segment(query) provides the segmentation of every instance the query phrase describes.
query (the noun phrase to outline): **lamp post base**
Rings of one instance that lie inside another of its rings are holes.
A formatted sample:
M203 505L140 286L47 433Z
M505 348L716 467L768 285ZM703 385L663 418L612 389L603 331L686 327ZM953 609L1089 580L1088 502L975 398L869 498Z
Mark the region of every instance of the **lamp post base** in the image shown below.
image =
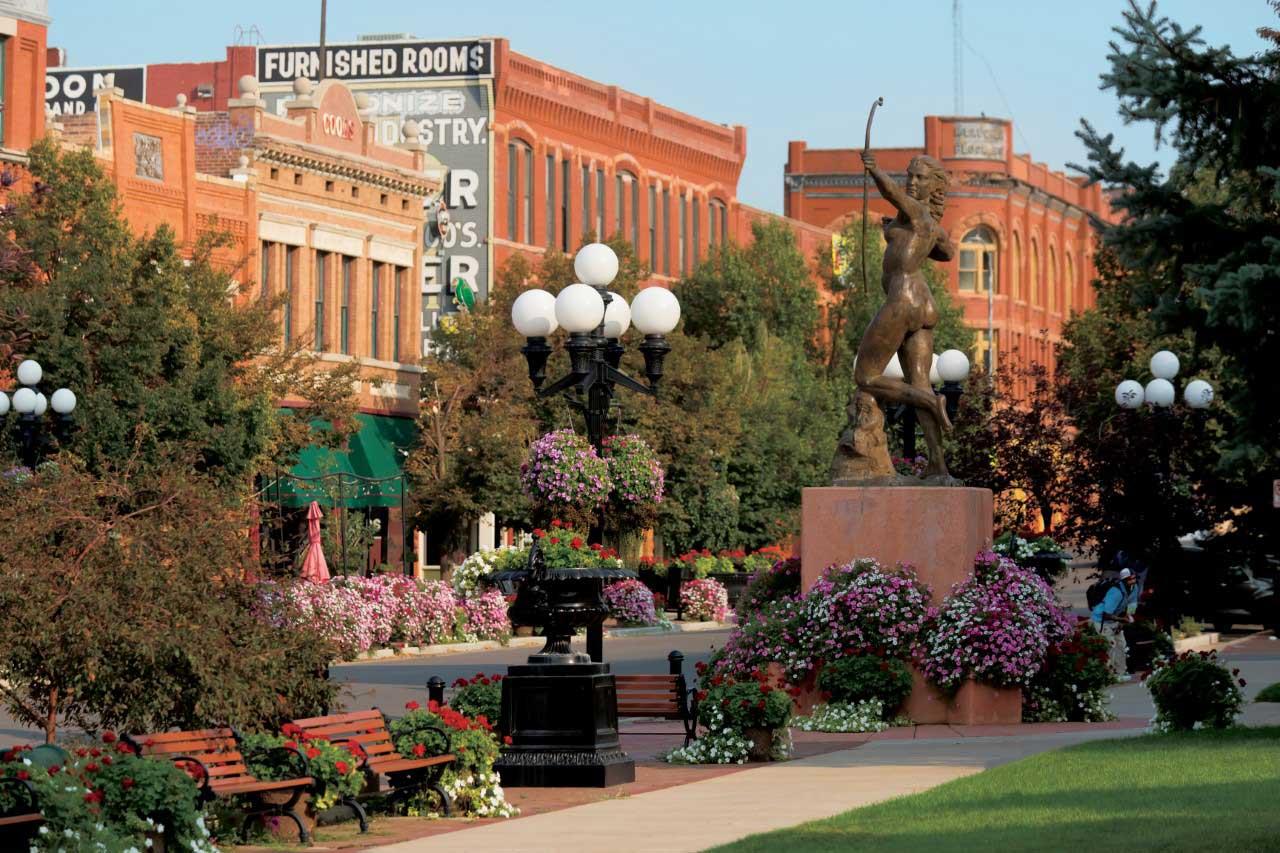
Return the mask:
M502 684L502 731L513 739L494 765L505 787L607 787L635 781L635 762L621 750L617 727L616 683L607 663L537 664L511 666Z

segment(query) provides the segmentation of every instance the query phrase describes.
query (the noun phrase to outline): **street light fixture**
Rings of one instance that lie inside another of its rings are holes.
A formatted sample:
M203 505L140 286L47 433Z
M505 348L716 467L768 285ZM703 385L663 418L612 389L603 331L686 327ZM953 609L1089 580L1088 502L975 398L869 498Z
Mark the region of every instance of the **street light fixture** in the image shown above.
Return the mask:
M1176 390L1172 382L1179 372L1181 362L1175 354L1165 349L1154 354L1150 361L1150 369L1154 378L1144 386L1136 380L1127 379L1119 383L1115 390L1115 402L1123 409L1138 409L1144 404L1159 408L1167 408L1173 405L1177 397ZM1186 405L1194 409L1208 408L1214 398L1214 387L1204 379L1194 379L1184 387L1183 398Z
M35 467L50 441L47 432L52 432L57 440L64 440L71 424L71 416L77 404L76 395L68 388L58 388L49 398L37 388L44 376L44 372L40 364L32 359L26 359L19 364L15 374L21 386L9 395L0 390L0 417L7 415L11 408L17 417L17 424L20 438L19 445L22 462L28 467ZM57 416L51 430L47 430L41 419L50 407Z
M948 417L953 420L957 417L959 401L963 393L962 383L970 374L970 363L966 354L960 350L950 349L933 355L928 380L945 397ZM916 457L916 427L918 422L914 406L896 406L887 411L890 419L896 421L901 430L901 438L904 458L911 460ZM898 356L895 352L882 374L900 380L906 379Z

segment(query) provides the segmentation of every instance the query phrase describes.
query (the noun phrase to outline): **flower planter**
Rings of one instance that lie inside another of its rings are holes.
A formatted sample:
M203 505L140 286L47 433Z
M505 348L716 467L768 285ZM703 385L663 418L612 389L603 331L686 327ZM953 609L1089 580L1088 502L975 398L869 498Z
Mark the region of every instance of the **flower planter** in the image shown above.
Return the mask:
M946 723L954 725L1012 725L1022 723L1022 692L1020 688L1000 688L967 679L957 691L948 706Z
M762 762L769 761L773 742L773 729L753 727L742 730L743 737L750 743L748 759L753 762Z

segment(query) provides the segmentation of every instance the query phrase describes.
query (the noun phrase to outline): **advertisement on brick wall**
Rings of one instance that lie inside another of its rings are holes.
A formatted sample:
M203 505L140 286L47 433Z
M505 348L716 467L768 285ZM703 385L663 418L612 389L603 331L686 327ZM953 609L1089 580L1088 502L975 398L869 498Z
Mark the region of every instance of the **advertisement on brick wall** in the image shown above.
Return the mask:
M145 101L146 66L120 66L115 67L81 68L66 68L56 67L47 69L45 84L45 105L57 116L81 115L94 112L96 108L95 89L105 88L107 79L112 76L115 87L122 89L125 98L140 102Z
M403 65L381 66L387 74L381 79L349 79L345 81L352 90L368 95L376 123L378 141L389 146L401 142L401 125L408 119L419 124L419 139L447 169L443 197L428 200L425 217L422 328L424 354L429 348L429 335L443 316L456 312L469 295L480 301L488 297L492 265L492 141L493 101L491 75L492 40L458 43L483 46L485 72L470 79L447 81L432 76L410 81L401 76ZM271 110L284 115L284 102L291 97L291 84L262 85L262 95ZM397 51L402 47L440 43L412 42L408 43L368 42L359 46ZM259 47L258 68L264 71L264 55L284 48ZM369 74L368 62L361 70Z

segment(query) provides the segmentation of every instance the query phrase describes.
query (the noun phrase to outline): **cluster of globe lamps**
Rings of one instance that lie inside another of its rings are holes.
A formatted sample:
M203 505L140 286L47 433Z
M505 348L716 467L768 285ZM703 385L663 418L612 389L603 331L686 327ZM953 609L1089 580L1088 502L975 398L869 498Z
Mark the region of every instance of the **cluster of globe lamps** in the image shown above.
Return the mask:
M1158 408L1167 408L1173 405L1178 395L1172 381L1177 375L1181 366L1178 357L1170 351L1162 350L1154 354L1150 361L1150 370L1154 378L1144 386L1136 380L1127 379L1119 383L1115 390L1115 401L1123 409L1138 409L1144 404ZM1200 378L1187 383L1183 391L1183 400L1191 409L1206 409L1214 400L1214 387L1208 382Z
M18 417L17 425L21 435L21 448L24 465L35 466L41 445L38 439L38 428L42 418L50 409L59 416L57 425L60 430L68 425L77 403L76 395L68 388L59 388L48 397L37 388L45 375L40 364L32 359L26 359L19 364L16 371L16 377L20 386L9 395L0 390L0 419L12 410Z

